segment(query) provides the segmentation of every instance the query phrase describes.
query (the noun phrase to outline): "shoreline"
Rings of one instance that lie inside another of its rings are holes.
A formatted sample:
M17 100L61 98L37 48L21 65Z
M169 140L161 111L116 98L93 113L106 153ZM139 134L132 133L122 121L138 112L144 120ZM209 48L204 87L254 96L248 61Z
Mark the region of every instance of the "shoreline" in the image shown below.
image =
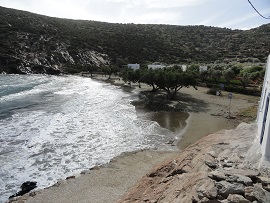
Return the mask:
M190 115L186 121L187 124L179 136L177 143L179 150L182 150L205 136L224 129L234 129L242 122L252 122L251 118L243 118L238 115L240 111L247 108L256 107L260 98L255 96L245 95L234 93L230 108L230 112L231 118L229 118L229 99L227 98L228 92L222 91L223 96L218 96L206 94L208 88L200 87L196 90L193 88L183 88L176 94L178 95L177 99L168 104L164 103L154 103L155 99L165 99L164 93L157 97L153 96L149 93L151 89L148 85L142 84L140 89L138 83L132 83L131 87L123 85L126 84L117 76L108 79L99 75L94 75L91 79L108 83L116 86L120 86L124 91L130 92L137 91L139 95L148 99L152 103L144 108L143 110L157 112L163 111L168 112L185 112ZM83 77L88 77L87 75ZM146 109L150 107L150 109Z
M147 173L155 166L161 163L165 162L173 157L177 157L180 151L169 151L147 150L139 150L141 151L129 152L125 152L114 158L107 164L94 167L93 168L60 181L53 185L43 189L38 189L19 197L13 199L7 202L18 203L26 202L29 203L72 203L76 202L85 203L103 203L116 202L128 191Z
M178 155L183 150L188 146L194 143L203 137L214 132L224 129L225 122L225 128L230 129L234 128L241 122L237 119L233 120L225 118L227 113L226 110L226 102L225 98L209 95L205 95L206 88L199 87L200 91L196 92L190 88L181 89L178 94L182 100L173 102L173 105L183 107L188 110L189 116L186 121L187 125L181 134L184 134L178 141L178 151L145 150L137 152L132 152L124 153L112 159L110 163L100 166L95 167L89 170L71 177L45 189L39 189L23 196L12 202L20 201L27 202L72 202L76 201L81 202L89 202L89 198L92 198L90 202L96 203L103 202L114 202L122 196L131 188L150 170L155 166ZM136 84L132 87L123 87L123 82L112 79L110 81L105 78L90 78L99 81L110 83L113 85L121 86L124 91L132 91L137 90L139 95L145 90L149 90L149 86L144 85L140 90ZM240 107L251 106L255 104L253 98L244 96L244 99L236 95L236 98L240 101ZM239 105L232 106L232 115L236 114L239 110ZM70 194L77 195L71 198ZM216 126L213 122L221 124ZM135 169L135 165L140 167ZM91 195L86 198L87 194ZM211 103L207 103L210 99ZM210 121L211 125L207 125ZM47 199L51 196L51 200ZM120 186L125 184L125 187ZM80 191L77 190L81 187ZM87 178L88 182L85 182Z

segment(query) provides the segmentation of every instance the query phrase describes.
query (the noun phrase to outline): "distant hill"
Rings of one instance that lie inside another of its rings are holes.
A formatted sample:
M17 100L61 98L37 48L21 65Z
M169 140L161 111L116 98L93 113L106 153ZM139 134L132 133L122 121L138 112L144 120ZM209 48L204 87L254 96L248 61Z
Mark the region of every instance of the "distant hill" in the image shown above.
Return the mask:
M265 62L266 58L270 51L270 23L257 28L246 31L204 26L147 25L106 23L102 22L64 19L54 18L8 8L0 7L0 72L13 73L24 73L29 72L40 73L44 72L54 74L86 64L100 66L112 64L118 66L129 63L136 63L145 64L154 62L173 63L208 63L218 61L248 61Z

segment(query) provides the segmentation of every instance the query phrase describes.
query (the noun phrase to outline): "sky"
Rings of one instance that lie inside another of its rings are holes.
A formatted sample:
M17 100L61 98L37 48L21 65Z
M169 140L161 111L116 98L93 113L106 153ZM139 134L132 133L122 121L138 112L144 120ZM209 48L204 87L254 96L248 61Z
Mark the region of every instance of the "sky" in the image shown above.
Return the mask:
M232 29L248 29L260 26L260 25L270 23L270 19L265 19L259 16L251 6L247 0L0 0L0 6L22 10L53 17L76 19L90 20L115 23L153 24L187 25L201 25L231 28ZM266 17L270 17L270 0L250 0L259 12Z

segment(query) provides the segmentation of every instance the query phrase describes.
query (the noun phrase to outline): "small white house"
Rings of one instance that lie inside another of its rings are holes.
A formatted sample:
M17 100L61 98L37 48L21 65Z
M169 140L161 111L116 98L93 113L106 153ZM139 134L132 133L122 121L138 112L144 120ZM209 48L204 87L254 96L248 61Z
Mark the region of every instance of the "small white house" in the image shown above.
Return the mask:
M206 66L200 66L199 69L200 74L201 72L209 70L208 69L208 67Z
M270 110L269 106L270 98L270 54L268 57L265 74L263 87L262 90L261 97L259 105L257 117L258 133L259 139L258 139L260 143L262 151L262 158L268 160L269 162L270 158Z
M127 64L127 67L132 69L135 70L140 69L140 64Z
M183 71L186 71L187 69L187 65L183 65L181 66Z
M165 65L159 65L153 64L149 64L148 67L148 69L154 69L152 70L158 69L162 69L166 67Z

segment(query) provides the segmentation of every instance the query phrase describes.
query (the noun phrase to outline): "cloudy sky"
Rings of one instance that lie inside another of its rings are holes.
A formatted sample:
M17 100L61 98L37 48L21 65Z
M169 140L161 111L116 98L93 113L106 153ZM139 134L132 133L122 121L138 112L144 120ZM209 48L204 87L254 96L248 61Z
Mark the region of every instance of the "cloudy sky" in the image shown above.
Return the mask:
M54 17L91 20L118 23L154 24L190 25L203 25L225 27L235 29L248 29L259 26L263 24L270 23L270 20L264 19L257 14L247 0L0 0L0 6L23 10ZM270 15L270 0L250 0L259 12L268 18Z

